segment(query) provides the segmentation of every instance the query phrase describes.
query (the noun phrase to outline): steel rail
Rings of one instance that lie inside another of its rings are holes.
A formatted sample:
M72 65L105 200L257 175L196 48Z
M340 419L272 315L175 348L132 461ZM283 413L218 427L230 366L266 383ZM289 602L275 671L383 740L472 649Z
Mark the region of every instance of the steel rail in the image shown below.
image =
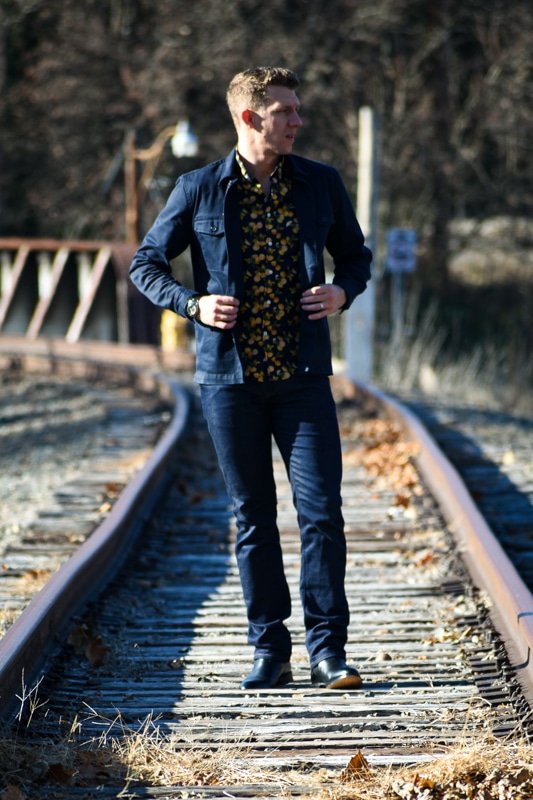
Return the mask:
M190 404L190 397L180 384L164 376L133 368L130 364L122 364L128 373L128 380L135 379L139 387L144 388L147 381L149 386L159 386L163 396L173 395L174 409L171 421L146 464L123 490L106 518L72 556L61 566L8 630L0 642L0 715L5 716L13 712L21 698L37 684L42 674L44 662L64 634L71 619L89 599L94 598L112 578L120 567L136 537L172 477L172 462L175 458L177 445L185 430ZM80 348L65 348L70 354L70 369L75 372ZM114 372L121 369L115 360L113 367ZM41 358L50 357L43 349ZM91 367L98 366L98 362L89 364L89 373ZM104 364L105 370L110 368L110 362ZM6 342L3 351L5 355L8 346Z
M490 611L494 624L505 644L509 660L528 702L533 702L533 595L523 581L474 502L458 472L441 450L419 419L404 405L374 387L362 384L354 384L355 392L372 399L384 407L418 449L415 460L423 478L438 504L476 586L487 593L492 603Z

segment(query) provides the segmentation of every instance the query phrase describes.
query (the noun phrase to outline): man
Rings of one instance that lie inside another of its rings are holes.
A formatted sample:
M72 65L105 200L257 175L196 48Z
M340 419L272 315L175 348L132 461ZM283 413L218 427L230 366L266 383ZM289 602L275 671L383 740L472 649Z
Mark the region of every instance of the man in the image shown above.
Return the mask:
M344 662L349 614L344 588L346 550L341 509L341 451L336 412L330 389L331 357L327 316L347 308L368 283L371 258L340 177L333 168L291 154L300 125L297 75L288 69L259 67L235 75L228 88L227 101L237 132L237 147L224 159L180 177L166 205L136 253L129 272L134 283L154 303L195 321L198 380L204 412L237 520L236 552L254 654L253 669L240 685L244 689L269 688L291 682L291 636L284 622L291 614L291 601L284 573L276 513L276 492L272 464L272 436L278 445L290 479L301 532L301 590L312 684L333 689L354 689L362 683L358 671ZM190 245L195 289L186 288L172 278L170 261ZM324 246L334 258L334 282L326 284L323 260Z

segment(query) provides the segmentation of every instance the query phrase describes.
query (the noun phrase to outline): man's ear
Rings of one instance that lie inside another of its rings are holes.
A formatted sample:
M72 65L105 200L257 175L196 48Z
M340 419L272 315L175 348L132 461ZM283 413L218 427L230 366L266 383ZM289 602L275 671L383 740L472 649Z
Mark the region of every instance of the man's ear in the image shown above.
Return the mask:
M250 127L254 127L254 115L251 109L247 108L242 112L241 117L246 126Z

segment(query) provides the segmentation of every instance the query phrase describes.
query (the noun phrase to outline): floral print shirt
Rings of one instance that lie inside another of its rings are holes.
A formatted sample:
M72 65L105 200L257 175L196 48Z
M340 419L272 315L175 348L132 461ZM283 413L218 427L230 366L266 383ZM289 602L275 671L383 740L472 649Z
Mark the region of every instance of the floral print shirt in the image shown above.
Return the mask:
M241 173L238 184L242 238L241 242L244 268L244 296L239 308L240 328L239 340L245 378L261 382L289 379L296 372L299 344L300 313L299 240L299 224L291 197L291 182L283 169L283 161L279 162L271 177L270 193L266 195L259 183L249 175L237 152L237 160Z

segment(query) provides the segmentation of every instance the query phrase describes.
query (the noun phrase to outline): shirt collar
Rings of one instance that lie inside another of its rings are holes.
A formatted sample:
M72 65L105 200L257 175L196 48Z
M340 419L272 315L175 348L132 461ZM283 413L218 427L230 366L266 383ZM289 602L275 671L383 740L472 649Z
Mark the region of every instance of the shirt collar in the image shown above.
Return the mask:
M255 185L259 182L249 174L242 157L236 148L235 153L236 161L238 165L241 176L247 181ZM275 166L270 176L271 180L281 179L283 176L283 166L284 158L281 156Z

